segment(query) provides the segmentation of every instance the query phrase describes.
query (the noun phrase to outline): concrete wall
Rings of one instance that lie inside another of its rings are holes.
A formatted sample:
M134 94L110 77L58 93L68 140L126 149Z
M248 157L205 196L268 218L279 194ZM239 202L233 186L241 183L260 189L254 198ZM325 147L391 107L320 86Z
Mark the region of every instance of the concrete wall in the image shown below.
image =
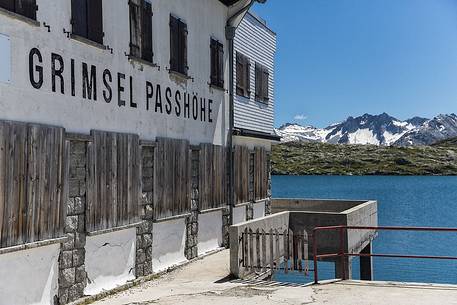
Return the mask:
M0 277L1 281L0 290L0 305L22 304L38 305L48 305L53 303L58 290L58 263L60 244L56 244L32 249L0 255Z
M167 269L168 268L186 261L185 253L186 233L186 222L185 218L179 218L173 220L165 221L153 224L153 234L152 257L152 264L153 272L159 272Z
M260 218L265 216L265 201L261 201L253 204L253 219L255 219Z
M221 247L223 242L222 237L222 210L212 212L204 213L199 215L198 224L198 254L201 255L213 250L217 249Z
M135 278L134 271L135 265L136 243L136 228L133 228L105 234L87 237L86 242L86 258L85 263L88 280L87 286L84 291L86 295L93 295L105 290L112 289L127 282Z
M11 61L0 67L2 76L11 64L11 83L0 82L0 119L45 123L62 126L71 132L87 133L92 129L136 133L143 139L152 140L158 136L189 139L193 144L204 143L225 144L228 126L228 105L225 101L228 97L225 91L213 89L208 85L210 78L210 38L214 37L224 44L226 60L226 80L228 80L228 50L225 38L225 26L227 18L228 8L219 1L213 0L152 0L153 15L152 20L154 61L160 68L128 60L130 38L128 1L103 0L103 29L105 34L103 44L111 49L106 50L67 37L62 30L71 31L71 1L60 1L38 0L37 22L50 24L50 33L46 27L27 23L4 13L0 13L0 34L11 40L11 49L6 48L11 54ZM193 80L185 80L171 76L168 71L170 58L169 43L169 23L170 13L182 19L188 24L188 53L189 75ZM184 118L182 114L178 117L175 112L167 114L164 108L167 103L164 92L168 86L173 92L172 107L175 107L174 93L179 90L183 96L185 91L191 95L213 100L212 109L213 121L189 118ZM97 101L82 98L82 62L96 66L97 70ZM43 57L43 86L36 90L31 84L29 76L29 53L32 48L38 48ZM60 55L64 61L64 95L60 91L60 80L57 79L56 92L53 92L51 83L51 52ZM102 76L104 69L109 69L113 78L111 83L113 97L110 103L105 102L103 95L105 88ZM117 73L123 73L126 77L122 83L125 89L121 96L126 102L126 106L118 107L118 96ZM151 108L146 110L146 80L154 84L154 97L151 101ZM161 84L163 110L155 110L156 85ZM71 93L71 59L75 59L75 97ZM130 106L129 76L133 77L133 100L137 105L136 109Z
M241 223L236 225L231 226L229 230L230 238L230 270L231 274L242 279L248 272L240 263L240 258L242 253L239 241L239 238L246 228L251 229L255 232L257 229L262 230L268 231L271 229L276 229L281 232L289 228L289 212L284 212L271 215L267 216L259 219Z
M273 213L285 211L306 211L321 212L340 213L358 206L366 202L366 200L364 201L335 200L309 199L292 199L284 198L286 199L272 198L272 204L271 208Z
M233 225L238 224L246 221L246 205L241 205L243 206L238 206L233 208Z

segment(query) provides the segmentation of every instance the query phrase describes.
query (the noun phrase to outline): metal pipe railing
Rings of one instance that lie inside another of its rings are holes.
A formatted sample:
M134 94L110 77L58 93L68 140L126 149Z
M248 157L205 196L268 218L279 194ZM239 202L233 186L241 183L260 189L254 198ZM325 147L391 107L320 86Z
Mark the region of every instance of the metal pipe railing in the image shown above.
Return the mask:
M344 233L350 230L363 230L386 231L412 231L435 232L457 232L457 228L431 227L413 227L391 226L347 226L342 225L336 226L317 227L313 229L313 249L314 271L314 283L318 285L318 261L319 259L340 257L342 261L341 266L342 270L341 274L343 279L347 279L346 270L345 266L346 262L345 258L352 256L357 257L374 257L397 258L422 259L456 260L457 260L457 256L445 256L423 255L388 254L347 253L344 248ZM338 253L332 253L318 254L318 231L333 231L335 230L339 230L340 248Z

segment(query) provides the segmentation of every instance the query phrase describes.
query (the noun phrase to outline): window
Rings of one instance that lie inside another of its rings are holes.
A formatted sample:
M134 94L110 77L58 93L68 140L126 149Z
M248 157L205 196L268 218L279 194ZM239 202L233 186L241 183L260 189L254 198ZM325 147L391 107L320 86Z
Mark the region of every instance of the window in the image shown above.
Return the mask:
M242 96L249 98L251 93L250 88L250 67L251 67L249 58L237 52L236 57L236 94Z
M151 62L153 61L152 40L152 7L151 3L145 0L129 0L130 12L130 55L134 57L142 59Z
M224 88L224 57L223 44L218 41L214 39L211 39L210 47L211 51L211 85L216 86L220 88Z
M36 12L38 8L36 4L36 0L0 0L0 7L7 10L26 17L36 20Z
M98 43L103 44L103 27L102 4L102 0L72 0L72 19L71 21L73 34L78 36L83 37Z
M267 103L269 100L269 75L268 68L260 64L256 63L255 68L256 86L255 93L255 97L256 101Z
M187 75L188 71L187 54L187 35L188 33L187 29L187 25L180 19L170 16L170 70L176 72Z

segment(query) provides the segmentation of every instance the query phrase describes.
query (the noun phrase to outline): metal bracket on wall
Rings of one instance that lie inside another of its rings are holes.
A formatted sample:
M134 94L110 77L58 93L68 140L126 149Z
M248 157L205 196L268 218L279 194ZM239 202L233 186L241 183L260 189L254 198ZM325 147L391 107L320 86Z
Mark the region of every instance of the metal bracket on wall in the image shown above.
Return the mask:
M70 38L71 32L72 31L67 31L64 27L63 29L63 33L66 34L67 38Z
M43 22L43 26L46 27L48 32L51 32L51 28L50 25L45 22Z

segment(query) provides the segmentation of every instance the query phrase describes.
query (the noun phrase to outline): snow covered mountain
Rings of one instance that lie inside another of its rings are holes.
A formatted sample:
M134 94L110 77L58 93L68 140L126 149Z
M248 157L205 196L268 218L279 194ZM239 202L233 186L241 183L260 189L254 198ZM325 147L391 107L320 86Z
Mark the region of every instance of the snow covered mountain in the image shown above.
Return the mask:
M430 120L425 118L415 117L405 121L399 120L385 113L378 115L365 114L358 117L349 117L343 123L334 124L322 129L311 126L304 126L288 123L276 129L276 133L281 136L283 142L297 141L330 143L335 144L368 144L388 146L393 145L406 146L431 144L437 141L457 136L457 117L455 114L445 115L440 115Z

